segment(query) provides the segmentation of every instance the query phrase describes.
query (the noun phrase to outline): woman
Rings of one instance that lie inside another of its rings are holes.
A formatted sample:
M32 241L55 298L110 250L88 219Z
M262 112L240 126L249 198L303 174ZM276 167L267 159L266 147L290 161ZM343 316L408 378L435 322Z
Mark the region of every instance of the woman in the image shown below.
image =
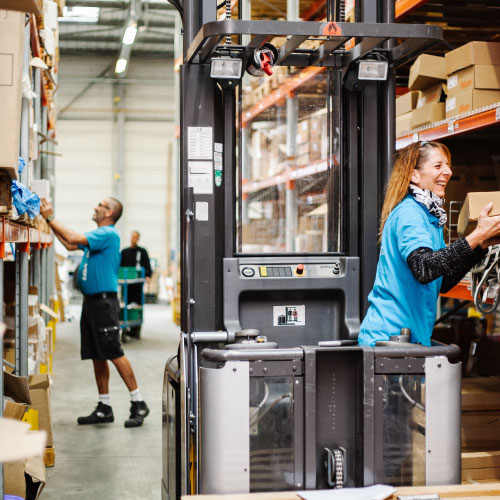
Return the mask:
M447 293L485 254L488 246L500 242L500 216L490 217L491 203L483 209L476 228L473 232L445 247L443 236L443 227L446 223L446 213L443 208L445 188L452 175L449 149L439 142L419 142L410 145L400 151L390 178L382 210L380 231L381 246L374 287L368 298L370 305L362 324L359 339L359 344L373 346L377 341L388 340L393 335L399 335L402 328L409 328L411 332L411 342L429 346L436 315L437 299L440 292Z

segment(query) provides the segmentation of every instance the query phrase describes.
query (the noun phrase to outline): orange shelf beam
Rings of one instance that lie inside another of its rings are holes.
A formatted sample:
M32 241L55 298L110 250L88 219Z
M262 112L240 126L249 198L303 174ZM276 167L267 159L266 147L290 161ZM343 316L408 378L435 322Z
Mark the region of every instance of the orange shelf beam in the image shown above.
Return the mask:
M455 120L450 119L445 122L441 122L437 125L396 139L396 149L400 149L416 141L432 141L487 127L500 122L500 103L496 103L492 108L485 111L481 111Z
M418 8L424 4L428 2L428 0L396 0L395 9L395 14L396 20L408 14L412 11Z
M248 122L252 120L265 110L269 108L293 94L296 89L325 70L325 67L315 67L311 66L290 78L277 89L276 89L262 99L260 103L254 105L242 113L242 126L244 129Z
M48 233L43 233L37 229L28 227L8 220L6 220L3 216L0 225L0 243L4 245L6 243L20 243L36 245L43 243L50 244L52 241L52 235Z
M453 288L445 294L440 294L441 297L456 299L473 301L473 297L472 297L470 288L467 288L471 285L460 282Z

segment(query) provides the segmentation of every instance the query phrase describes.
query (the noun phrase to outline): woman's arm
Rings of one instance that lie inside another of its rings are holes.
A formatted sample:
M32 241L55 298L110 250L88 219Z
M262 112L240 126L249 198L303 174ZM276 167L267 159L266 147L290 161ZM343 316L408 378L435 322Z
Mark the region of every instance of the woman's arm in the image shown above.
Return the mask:
M429 248L422 247L415 250L407 257L407 262L414 276L420 283L425 284L443 276L443 281L441 287L441 292L445 293L455 286L472 267L477 263L486 255L486 251L479 246L472 250L466 238L460 238L445 248L435 251Z

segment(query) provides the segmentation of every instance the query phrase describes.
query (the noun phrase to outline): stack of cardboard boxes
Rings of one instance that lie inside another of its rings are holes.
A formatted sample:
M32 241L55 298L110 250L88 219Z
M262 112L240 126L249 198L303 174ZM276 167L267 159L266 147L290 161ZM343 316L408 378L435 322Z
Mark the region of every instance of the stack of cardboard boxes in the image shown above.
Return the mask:
M421 54L410 69L408 85L410 91L396 99L396 135L399 136L421 126L445 119L446 79L446 73L445 58L426 54Z
M19 377L6 373L4 377L4 417L17 420L23 420L31 425L31 432L45 431L47 449L53 451L53 443L50 398L49 379L47 374L27 377ZM30 498L38 498L46 482L45 473L44 459L41 457L5 464L5 477L4 494L9 495L15 495L24 498L27 490L30 491Z
M451 118L458 115L496 103L500 101L500 43L474 41L445 54L447 80L446 118Z
M418 57L410 69L408 85L410 91L396 99L396 135L401 136L409 133L414 129L500 102L500 43L473 41L447 53L442 57L425 54Z

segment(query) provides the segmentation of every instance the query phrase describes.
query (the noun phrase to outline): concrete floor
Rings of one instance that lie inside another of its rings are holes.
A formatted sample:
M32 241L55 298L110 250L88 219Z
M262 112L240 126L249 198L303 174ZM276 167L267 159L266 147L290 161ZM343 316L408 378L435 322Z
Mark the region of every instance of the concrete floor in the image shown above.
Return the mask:
M90 414L96 405L98 398L91 361L81 361L79 356L79 323L80 307L71 305L66 314L73 320L57 324L56 350L54 356L52 395L52 410L55 456L55 466L47 469L47 484L41 497L53 500L139 500L161 499L161 408L163 373L166 360L178 350L179 328L173 323L170 307L165 305L147 304L141 339L124 344L124 349L132 364L142 394L151 411L141 428L125 429L123 423L128 418L130 403L128 390L111 364L110 396L115 418L114 423L91 426L79 426L76 421L78 416Z

